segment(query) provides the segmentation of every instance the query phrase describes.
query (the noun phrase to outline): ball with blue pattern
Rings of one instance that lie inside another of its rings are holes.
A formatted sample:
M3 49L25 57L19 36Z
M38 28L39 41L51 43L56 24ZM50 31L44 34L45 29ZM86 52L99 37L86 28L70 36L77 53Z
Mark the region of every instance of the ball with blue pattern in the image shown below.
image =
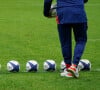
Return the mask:
M78 68L80 72L81 70L84 71L82 70L89 71L91 70L91 62L87 59L82 59L79 61Z
M53 60L46 60L43 65L44 70L47 71L55 71L56 69L56 62Z
M65 60L61 61L60 66L61 71L65 71L63 70L66 69L66 65L64 61Z
M29 72L37 72L39 67L39 65L37 61L35 60L29 60L26 64L26 71Z
M20 68L20 66L19 62L15 60L12 60L8 62L7 65L7 70L10 72L19 72Z

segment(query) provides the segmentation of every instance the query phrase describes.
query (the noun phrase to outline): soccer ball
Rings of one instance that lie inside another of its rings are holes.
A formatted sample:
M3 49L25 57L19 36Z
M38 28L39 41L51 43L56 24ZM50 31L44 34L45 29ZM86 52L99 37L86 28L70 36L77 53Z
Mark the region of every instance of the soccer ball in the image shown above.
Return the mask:
M12 60L8 62L7 65L7 70L10 72L19 72L20 67L19 62L15 60Z
M56 64L54 60L46 60L43 65L44 66L44 70L47 71L55 71L56 69Z
M89 60L85 59L81 59L79 62L78 67L79 71L82 70L87 70L87 71L91 70L91 62Z
M57 5L56 4L52 4L50 9L50 13L51 17L56 17L57 15L57 10L56 12Z
M39 65L37 61L33 60L29 60L26 64L26 71L28 72L32 72L33 71L34 72L38 71Z
M61 70L64 70L66 67L64 60L63 62L62 60L60 66Z

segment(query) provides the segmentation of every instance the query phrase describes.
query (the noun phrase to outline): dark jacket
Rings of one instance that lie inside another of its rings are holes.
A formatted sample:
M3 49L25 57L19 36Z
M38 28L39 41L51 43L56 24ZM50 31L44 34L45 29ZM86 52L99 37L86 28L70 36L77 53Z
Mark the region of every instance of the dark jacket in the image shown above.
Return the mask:
M60 24L69 23L80 23L87 22L87 18L84 7L84 3L85 3L89 0L57 0L57 14ZM44 16L48 17L49 16L49 12L52 2L52 0L44 0Z

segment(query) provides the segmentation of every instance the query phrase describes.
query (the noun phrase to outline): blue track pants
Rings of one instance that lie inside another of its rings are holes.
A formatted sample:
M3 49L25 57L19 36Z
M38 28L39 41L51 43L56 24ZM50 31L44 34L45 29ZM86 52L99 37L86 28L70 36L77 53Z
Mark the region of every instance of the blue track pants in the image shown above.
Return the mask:
M87 23L76 23L74 24L58 24L58 29L59 35L61 46L63 57L66 64L71 64L72 63L78 65L79 61L80 60L83 53L84 49L86 45L87 39ZM76 44L75 42L74 53L73 57L72 55L72 29L73 31Z

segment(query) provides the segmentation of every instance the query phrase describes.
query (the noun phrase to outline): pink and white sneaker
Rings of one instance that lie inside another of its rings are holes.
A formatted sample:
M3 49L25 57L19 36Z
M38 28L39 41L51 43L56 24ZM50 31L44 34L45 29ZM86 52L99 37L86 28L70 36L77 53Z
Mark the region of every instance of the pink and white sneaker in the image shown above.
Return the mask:
M78 78L79 77L78 68L76 68L76 65L72 64L68 69L67 71L71 73L73 77L74 76L76 78Z
M71 77L69 78L73 77L72 73L67 71L65 68L64 70L61 74L60 72L60 76L62 76L63 78L63 76L67 77Z

